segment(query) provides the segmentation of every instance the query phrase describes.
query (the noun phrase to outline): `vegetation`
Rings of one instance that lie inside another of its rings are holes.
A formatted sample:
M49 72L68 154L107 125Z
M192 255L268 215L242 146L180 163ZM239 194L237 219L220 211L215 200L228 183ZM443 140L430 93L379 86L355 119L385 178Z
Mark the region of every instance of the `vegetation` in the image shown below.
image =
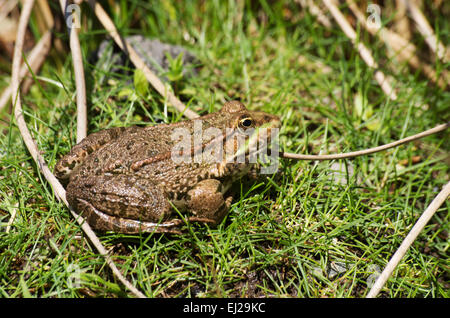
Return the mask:
M449 136L447 132L384 152L351 160L312 162L280 159L279 173L256 181L242 180L233 186L234 201L229 216L216 228L196 224L184 225L182 235L130 235L107 233L98 235L125 276L148 297L364 297L376 274L382 270L422 212L449 179ZM449 120L450 95L448 89L437 86L420 72L391 56L382 42L358 27L358 37L369 47L384 73L393 78L398 97L395 101L389 99L374 79L374 70L369 68L339 27L327 28L295 1L152 1L121 0L102 3L123 35L140 34L169 43L182 45L195 54L199 62L195 76L182 75L179 59L172 59L167 77L176 94L195 111L203 114L219 109L225 100L240 99L250 108L277 114L282 118L280 145L284 151L315 154L344 152L372 147L415 134ZM24 146L15 122L8 111L2 111L0 128L0 295L5 297L123 297L129 294L114 277L101 256L91 247L65 206L58 201ZM81 10L83 17L80 38L83 52L89 104L89 132L116 126L143 125L183 120L153 89L142 84L141 75L130 67L115 71L101 60L93 62L92 55L106 35L89 6L83 3ZM22 97L28 126L50 167L75 144L76 122L75 86L67 33L63 25L54 32L54 39L64 45L54 47L28 93ZM449 297L449 200L433 217L382 290L381 297ZM424 9L439 39L448 45L450 36L450 2L424 1ZM432 55L422 37L415 33L411 40L438 74L449 67ZM2 56L0 88L9 85L10 64ZM29 33L36 42L40 35L37 19L33 17ZM392 11L386 9L380 18L387 27L394 24ZM59 18L59 3L51 1L52 11ZM9 232L5 228L15 210L16 214ZM351 15L344 4L341 9Z

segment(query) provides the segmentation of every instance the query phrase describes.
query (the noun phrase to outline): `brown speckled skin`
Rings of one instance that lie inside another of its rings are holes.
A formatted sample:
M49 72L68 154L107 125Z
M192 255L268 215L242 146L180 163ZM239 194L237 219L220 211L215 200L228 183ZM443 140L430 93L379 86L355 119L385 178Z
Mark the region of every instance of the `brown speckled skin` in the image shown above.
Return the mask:
M68 182L66 195L70 205L85 216L89 224L95 229L104 231L109 230L125 233L154 232L176 232L175 227L181 223L179 219L166 221L172 213L171 202L180 210L186 209L192 213L190 220L207 222L217 225L227 213L231 202L231 198L224 199L224 194L231 182L245 174L252 165L245 163L175 163L171 157L172 147L180 141L171 138L174 128L187 128L192 134L194 130L194 121L190 120L177 123L145 127L112 128L89 135L76 146L55 165L55 175L63 181ZM262 112L248 111L241 102L232 101L225 104L220 111L201 117L203 131L210 127L220 128L225 136L226 128L237 128L242 118L252 118L254 128L270 122L270 127L279 127L280 123L278 117ZM202 150L210 144L206 143L201 145Z

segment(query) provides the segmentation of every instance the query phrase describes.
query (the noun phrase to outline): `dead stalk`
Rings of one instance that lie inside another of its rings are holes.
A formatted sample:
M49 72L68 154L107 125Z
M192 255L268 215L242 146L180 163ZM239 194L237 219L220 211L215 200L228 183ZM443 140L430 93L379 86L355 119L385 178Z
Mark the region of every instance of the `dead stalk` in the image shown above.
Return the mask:
M67 12L68 8L67 9L68 4L66 0L60 0L60 4L62 12L65 18L66 25L68 29L70 40L70 46L73 63L76 87L77 117L77 143L81 142L81 140L85 138L87 134L87 116L86 93L85 81L82 55L77 30L80 24L79 17L72 12ZM72 19L68 20L70 15ZM69 20L72 23L68 23Z
M282 153L282 156L285 158L301 160L317 160L321 161L326 160L342 159L351 158L358 156L366 155L386 150L424 137L443 131L450 127L450 122L439 125L433 128L412 136L407 137L388 144L376 147L353 152L337 154L325 155L307 155L291 153Z
M35 46L30 53L27 58L27 63L23 63L20 68L19 75L19 81L29 74L28 64L31 69L33 73L36 73L41 66L45 60L50 49L51 37L51 31L49 30L44 34L39 41ZM12 86L10 84L3 92L0 98L0 111L4 108L10 99L12 90Z
M376 63L370 51L362 42L356 43L357 38L357 34L350 24L345 18L333 0L322 0L327 7L333 16L336 21L347 36L352 42L358 50L362 58L366 63L369 67L375 70L375 78L382 89L388 97L392 100L396 100L397 96L390 83L388 79L383 72L379 70L378 62Z
M426 42L433 52L437 55L439 59L446 63L450 62L450 55L443 43L439 41L435 35L433 30L426 18L418 6L412 1L406 0L402 0L405 6L407 6L412 18L416 23L418 31L422 34Z
M428 222L434 214L450 195L450 182L448 182L423 213L406 237L385 268L365 298L372 298L376 297L408 250Z
M354 1L355 0L346 0L353 13L357 18L359 23L369 32L373 35L376 36L386 44L386 46L391 47L398 59L409 63L413 67L417 69L421 69L428 78L439 85L440 87L445 88L448 84L447 79L450 73L443 71L442 77L438 77L436 73L431 66L421 61L419 57L415 53L417 50L416 46L411 43L397 33L390 30L384 27L369 27L366 21L364 14L359 9Z

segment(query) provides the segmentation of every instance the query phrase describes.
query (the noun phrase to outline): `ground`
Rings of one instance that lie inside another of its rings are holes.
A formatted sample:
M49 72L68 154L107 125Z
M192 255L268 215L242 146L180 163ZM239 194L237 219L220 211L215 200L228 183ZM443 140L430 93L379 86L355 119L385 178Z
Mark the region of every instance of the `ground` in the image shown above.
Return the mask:
M382 270L418 218L449 178L448 132L390 150L350 160L315 162L281 159L278 173L256 181L237 181L232 190L235 198L229 216L216 228L200 225L185 226L183 235L126 235L110 233L98 235L119 268L137 288L150 297L364 297L377 273ZM117 1L116 7L105 6L123 35L141 34L189 49L199 59L197 74L180 76L175 64L167 75L176 94L194 110L202 114L219 109L225 100L240 99L249 108L279 115L282 120L280 147L287 152L318 154L352 151L376 146L415 134L449 120L450 93L433 83L420 72L391 56L383 43L359 29L359 37L371 50L381 69L393 79L399 97L394 101L389 99L374 79L374 71L367 66L338 26L328 30L295 1L272 1L166 1L149 4L139 1ZM7 111L3 111L0 124L0 294L4 297L122 297L130 294L113 276L102 257L91 247L65 206L59 202L27 152L14 121ZM89 112L89 133L109 127L174 122L181 119L155 91L139 82L139 76L131 67L114 73L102 62L92 60L92 54L106 34L87 5L82 5L83 27L80 34L87 80ZM55 47L29 92L23 98L28 126L50 167L75 144L76 124L75 86L66 30L61 26L53 35L63 43L63 48ZM448 297L450 284L449 269L449 204L448 200L433 217L381 292L380 297ZM449 2L436 6L434 2L426 2L427 17L443 43L449 44ZM434 57L417 31L411 41L418 46L421 56L439 73L449 67ZM382 2L382 21L389 27L393 23L387 5ZM1 87L8 85L9 78L2 64ZM8 234L5 229L13 210L18 211ZM29 28L36 39L40 36L34 21ZM350 14L344 4L342 10Z

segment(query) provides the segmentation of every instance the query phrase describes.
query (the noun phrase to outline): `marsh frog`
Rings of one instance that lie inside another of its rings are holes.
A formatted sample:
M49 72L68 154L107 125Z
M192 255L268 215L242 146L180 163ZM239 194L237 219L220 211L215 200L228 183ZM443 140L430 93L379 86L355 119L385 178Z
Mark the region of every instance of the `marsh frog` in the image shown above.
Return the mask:
M73 147L69 153L59 160L55 167L55 175L67 185L66 196L69 203L78 213L82 214L93 228L102 231L112 231L124 233L155 232L175 232L182 220L171 217L175 208L181 211L189 211L188 220L206 222L215 225L221 222L228 211L231 201L231 197L225 197L225 193L233 181L245 175L254 164L249 162L248 157L252 151L248 142L243 146L232 136L246 135L248 140L259 140L259 128L263 127L269 130L280 127L280 122L277 116L258 111L250 111L241 102L231 101L225 103L219 111L191 120L145 127L123 127L106 129L89 135L78 144ZM189 136L180 136L194 142L180 144L180 138L174 140L174 132L184 132ZM244 162L229 159L239 154L246 156ZM217 160L203 160L206 152ZM207 131L217 133L209 138L203 138ZM192 157L173 157L178 153Z

